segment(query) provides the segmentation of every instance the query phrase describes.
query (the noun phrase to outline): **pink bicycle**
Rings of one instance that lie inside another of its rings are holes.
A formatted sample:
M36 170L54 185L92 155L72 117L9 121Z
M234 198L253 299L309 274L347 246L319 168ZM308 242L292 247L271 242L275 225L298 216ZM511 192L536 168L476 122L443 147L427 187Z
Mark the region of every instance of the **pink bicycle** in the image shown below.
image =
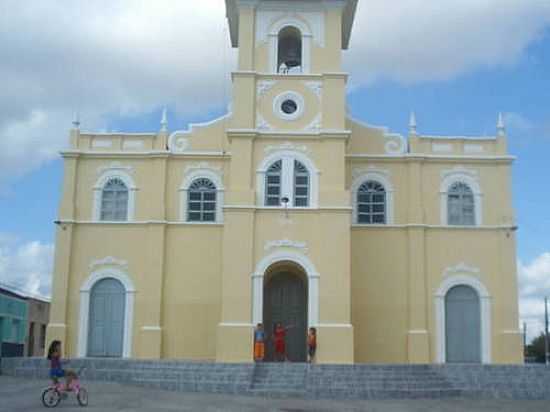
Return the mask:
M79 405L83 407L88 406L88 395L87 391L80 383L79 377L84 368L83 366L78 371L69 386L58 379L53 379L52 384L43 391L42 396L42 402L45 407L52 408L57 407L62 400L67 399L70 392L74 393Z

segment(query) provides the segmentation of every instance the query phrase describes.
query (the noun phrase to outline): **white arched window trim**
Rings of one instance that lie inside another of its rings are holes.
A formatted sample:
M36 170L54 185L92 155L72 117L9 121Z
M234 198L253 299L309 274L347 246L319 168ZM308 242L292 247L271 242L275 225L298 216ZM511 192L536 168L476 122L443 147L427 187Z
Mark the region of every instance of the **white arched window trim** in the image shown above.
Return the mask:
M458 171L449 174L443 178L440 187L440 214L441 224L446 226L449 225L448 220L448 197L449 191L453 184L458 183L463 183L469 186L474 195L475 221L475 226L480 226L483 222L482 218L483 194L475 172L468 172Z
M187 222L188 195L189 188L196 179L203 178L209 179L216 187L216 220L213 222L188 222L191 224L216 224L223 223L223 215L224 189L222 179L219 172L215 170L206 168L199 169L195 169L185 174L184 178L179 190L180 194L180 221Z
M263 322L263 309L264 279L266 271L274 264L280 262L293 262L302 268L306 272L308 283L308 327L315 327L319 326L319 282L320 276L310 259L302 253L290 251L276 251L261 260L256 267L255 272L251 275L252 279L252 324L256 325Z
M351 187L352 205L353 207L352 224L358 225L358 208L357 199L358 191L362 184L366 183L368 181L374 181L379 183L384 187L386 194L386 224L390 225L394 223L394 188L392 183L388 176L388 172L380 170L372 170L358 175L354 179Z
M133 221L135 217L135 205L137 188L133 179L129 174L124 171L116 169L104 171L93 187L94 195L94 200L92 220L97 222L101 221L101 217L102 195L103 189L108 182L114 179L120 179L126 186L128 190L128 200L127 221Z
M274 152L265 158L263 160L256 172L256 184L257 188L256 195L256 204L260 206L265 206L265 179L267 171L274 162L281 160L282 164L281 197L286 197L290 200L288 208L302 209L299 207L294 207L294 177L292 172L294 169L294 160L298 161L306 167L310 176L309 206L304 209L318 208L319 188L319 177L320 173L312 161L304 154L299 152L286 150L279 150Z
M278 73L278 39L280 31L287 27L295 27L300 31L302 38L302 74L310 73L311 67L311 47L313 35L311 30L305 22L295 18L286 17L274 23L270 28L268 33L269 51L269 66L272 73Z
M134 303L136 290L130 278L125 272L118 268L111 268L107 267L93 272L83 284L80 290L80 305L78 349L77 350L78 357L86 357L87 353L89 325L90 294L93 287L96 283L102 280L111 278L120 281L125 290L125 305L124 324L123 347L123 358L130 358L132 354L133 322Z
M449 277L444 280L435 294L435 298L436 346L437 350L436 357L436 363L446 363L445 308L445 298L450 289L456 286L468 286L474 289L478 294L480 301L481 329L481 360L483 364L487 364L491 362L491 298L487 289L479 279L471 275L462 274Z

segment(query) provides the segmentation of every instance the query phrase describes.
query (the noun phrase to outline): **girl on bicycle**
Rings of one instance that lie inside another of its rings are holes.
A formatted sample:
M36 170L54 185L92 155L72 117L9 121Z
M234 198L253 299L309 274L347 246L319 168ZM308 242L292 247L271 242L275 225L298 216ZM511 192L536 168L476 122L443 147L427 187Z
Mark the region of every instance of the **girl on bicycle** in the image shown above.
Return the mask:
M61 355L62 346L61 345L61 341L55 339L51 344L49 348L47 357L50 362L50 376L55 383L59 378L66 377L66 386L69 391L70 389L72 380L76 378L75 372L71 370L66 370L62 368Z

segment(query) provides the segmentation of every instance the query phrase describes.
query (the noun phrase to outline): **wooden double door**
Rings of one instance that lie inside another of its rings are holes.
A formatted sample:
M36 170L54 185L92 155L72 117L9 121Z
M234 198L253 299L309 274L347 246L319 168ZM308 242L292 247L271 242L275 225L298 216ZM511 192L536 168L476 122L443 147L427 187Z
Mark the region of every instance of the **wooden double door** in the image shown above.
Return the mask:
M268 280L264 286L264 306L263 311L264 327L269 338L266 348L266 361L275 361L274 351L273 336L274 329L277 323L281 323L285 327L292 327L287 331L286 340L286 352L288 360L294 362L305 362L307 359L306 337L307 333L307 308L308 294L306 281L301 277L291 273L284 272L275 274Z

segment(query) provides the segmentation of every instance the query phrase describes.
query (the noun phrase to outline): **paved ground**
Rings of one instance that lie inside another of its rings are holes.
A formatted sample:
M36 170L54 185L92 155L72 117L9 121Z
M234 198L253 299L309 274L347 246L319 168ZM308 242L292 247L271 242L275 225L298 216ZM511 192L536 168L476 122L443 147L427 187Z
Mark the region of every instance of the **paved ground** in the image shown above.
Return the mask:
M341 402L290 400L270 400L220 395L186 394L139 388L110 383L88 382L86 386L90 395L90 403L86 411L108 412L155 411L163 412L178 411L216 412L221 411L250 412L262 411L271 412L307 412L311 411L328 412L364 411L369 412L483 412L487 411L510 412L542 412L550 410L550 401L471 401L459 400L437 401L359 401ZM48 384L44 381L31 381L23 379L0 376L0 411L19 412L45 411L40 399L42 388ZM73 396L59 404L57 410L65 412L83 410L78 407Z

